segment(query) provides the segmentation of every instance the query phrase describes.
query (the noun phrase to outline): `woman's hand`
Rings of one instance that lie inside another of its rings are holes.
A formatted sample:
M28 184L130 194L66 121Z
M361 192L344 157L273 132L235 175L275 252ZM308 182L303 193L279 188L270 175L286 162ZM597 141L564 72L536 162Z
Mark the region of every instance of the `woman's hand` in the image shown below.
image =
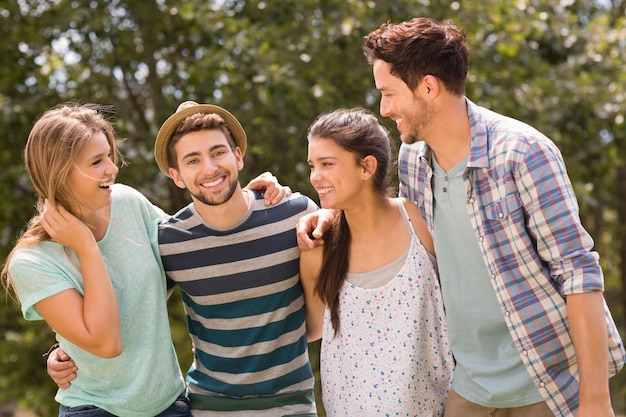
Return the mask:
M76 378L77 367L68 355L60 348L57 348L48 354L47 365L47 373L59 388L63 389L67 388L71 385L71 381Z
M86 224L72 214L61 205L52 203L46 199L41 217L41 225L54 241L77 252L89 244L96 244L94 236Z
M339 212L338 210L328 209L321 209L311 213L310 213L300 218L296 226L297 238L298 244L301 251L311 250L316 247L323 245L323 241L322 236L330 227L335 218Z
M251 190L264 191L265 206L269 206L277 204L283 197L288 197L292 192L289 186L282 186L274 175L269 172L264 172L249 182L245 188Z

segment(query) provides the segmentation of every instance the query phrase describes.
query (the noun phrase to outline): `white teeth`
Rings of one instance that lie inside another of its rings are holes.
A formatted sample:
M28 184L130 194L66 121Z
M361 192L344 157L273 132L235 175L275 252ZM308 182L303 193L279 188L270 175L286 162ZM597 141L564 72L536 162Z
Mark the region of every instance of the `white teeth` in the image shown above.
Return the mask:
M201 185L205 187L211 187L220 184L222 181L223 183L223 178L220 177L220 178L214 181L208 182L202 182Z
M318 194L326 194L331 192L335 189L332 187L328 187L320 189L317 190Z

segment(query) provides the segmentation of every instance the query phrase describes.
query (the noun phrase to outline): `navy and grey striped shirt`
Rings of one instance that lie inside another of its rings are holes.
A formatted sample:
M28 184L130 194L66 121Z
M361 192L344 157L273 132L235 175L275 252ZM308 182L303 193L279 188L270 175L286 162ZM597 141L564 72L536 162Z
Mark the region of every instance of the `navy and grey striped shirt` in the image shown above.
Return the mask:
M180 286L188 327L195 349L194 362L186 376L193 409L220 411L242 409L253 407L244 400L258 401L259 397L267 398L274 408L277 401L282 412L302 411L309 412L315 409L312 393L314 381L308 360L303 292L299 280L299 249L297 244L295 226L299 218L317 208L312 200L297 193L283 200L275 206L265 207L261 193L250 193L250 206L248 212L238 224L227 230L219 230L206 226L192 202L159 228L159 246L167 278ZM280 404L283 397L286 403L301 402L306 404Z

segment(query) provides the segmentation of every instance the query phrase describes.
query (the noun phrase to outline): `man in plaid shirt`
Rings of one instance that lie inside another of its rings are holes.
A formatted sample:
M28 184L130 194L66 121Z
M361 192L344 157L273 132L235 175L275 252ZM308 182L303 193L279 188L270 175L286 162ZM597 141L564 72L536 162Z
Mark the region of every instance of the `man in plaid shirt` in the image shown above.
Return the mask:
M607 380L624 366L624 348L603 297L603 276L591 238L580 222L577 202L560 152L551 140L530 126L475 105L464 96L470 53L464 32L448 21L417 18L398 24L385 23L364 38L362 47L372 67L376 86L381 93L380 112L395 121L403 142L399 155L400 194L416 202L432 234L435 245L452 350L457 363L444 417L504 416L517 417L573 416L582 417L613 416ZM302 246L313 245L302 232L299 236ZM323 225L319 224L312 236L318 237ZM311 231L312 220L300 224Z

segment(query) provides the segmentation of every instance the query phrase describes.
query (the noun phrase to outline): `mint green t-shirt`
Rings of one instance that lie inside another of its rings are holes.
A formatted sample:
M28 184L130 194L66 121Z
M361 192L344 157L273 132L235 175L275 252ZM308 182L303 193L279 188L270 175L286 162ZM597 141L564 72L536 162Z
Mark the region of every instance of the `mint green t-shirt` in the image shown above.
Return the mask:
M55 399L64 406L94 405L118 416L133 417L153 417L168 408L184 390L184 382L171 339L166 302L166 281L158 250L157 229L164 213L137 191L120 183L112 186L112 204L108 230L98 245L106 262L115 291L120 310L123 353L116 358L102 358L87 352L56 334L60 345L72 357L78 368L77 377L68 389L59 389ZM26 320L42 320L33 306L41 300L65 290L73 288L83 294L83 282L75 260L73 264L60 244L49 241L16 252L8 267Z
M452 389L467 400L486 407L503 408L523 406L543 401L522 361L507 327L472 229L466 205L466 189L462 177L467 163L463 161L446 173L433 158L434 229L434 240L452 351L457 363L454 372Z

